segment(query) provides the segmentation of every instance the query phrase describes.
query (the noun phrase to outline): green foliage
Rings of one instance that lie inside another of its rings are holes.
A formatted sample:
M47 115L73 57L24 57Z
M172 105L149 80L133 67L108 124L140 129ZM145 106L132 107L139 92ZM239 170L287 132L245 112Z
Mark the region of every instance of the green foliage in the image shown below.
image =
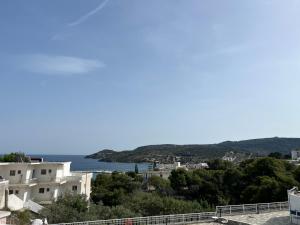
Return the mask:
M94 203L102 203L108 206L115 206L127 201L128 197L128 194L132 193L138 190L141 190L141 186L142 186L140 178L137 174L133 175L131 173L127 174L117 173L116 172L111 175L107 174L99 174L93 182L92 193L91 197Z
M14 153L6 154L0 157L0 162L30 162L30 158L25 155L24 153L20 152L16 152Z
M156 192L161 195L167 195L165 196L172 195L174 192L172 188L171 189L170 181L162 178L159 176L153 176L149 178L146 185L154 187Z
M54 203L48 206L42 210L41 214L47 218L49 223L68 222L79 221L83 221L87 219L88 213L88 202L86 201L86 197L83 195L77 195L67 194L63 196L58 198L58 200Z
M232 162L219 159L213 159L215 160L211 160L207 162L210 169L215 170L224 170L232 168L234 166Z
M189 201L179 200L172 197L162 197L157 194L153 193L144 193L140 192L135 194L128 204L128 207L140 214L144 216L158 215L171 214L188 213L195 212L199 212L203 211L202 206L197 201L193 202Z
M31 211L26 210L24 211L20 211L16 212L16 217L18 221L18 225L26 225L30 224L32 216L30 212Z
M287 199L286 191L291 187L299 185L300 179L300 170L286 161L268 157L250 160L246 160L238 166L228 163L222 162L222 160L214 160L209 162L210 170L198 170L190 171L178 170L171 173L170 179L171 185L175 190L177 195L180 195L189 200L206 201L213 205L233 204L252 203L262 202L283 201Z
M273 152L269 154L268 157L279 159L282 159L284 157L282 153L278 152Z

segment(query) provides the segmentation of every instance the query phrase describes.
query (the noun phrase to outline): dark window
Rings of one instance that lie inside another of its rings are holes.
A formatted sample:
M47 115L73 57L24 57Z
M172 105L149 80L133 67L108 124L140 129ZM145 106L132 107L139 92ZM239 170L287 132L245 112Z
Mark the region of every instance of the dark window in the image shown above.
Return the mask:
M289 212L293 215L296 215L296 211L292 210Z
M16 171L14 170L10 170L10 176L15 176Z
M15 190L15 194L18 195L19 194L19 190Z
M13 194L13 190L9 190L9 194Z
M72 187L72 191L77 191L77 186L75 185L73 186Z
M297 212L297 216L300 216L300 212Z
M47 188L47 192L51 191L50 190L50 188Z
M41 171L41 175L46 175L47 171L46 169L42 169Z
M32 173L32 178L35 178L35 170L33 168Z
M50 168L48 171L49 174L53 172L52 171Z
M18 174L21 174L21 170L18 170Z
M44 193L45 191L45 189L43 188L39 188L39 193Z

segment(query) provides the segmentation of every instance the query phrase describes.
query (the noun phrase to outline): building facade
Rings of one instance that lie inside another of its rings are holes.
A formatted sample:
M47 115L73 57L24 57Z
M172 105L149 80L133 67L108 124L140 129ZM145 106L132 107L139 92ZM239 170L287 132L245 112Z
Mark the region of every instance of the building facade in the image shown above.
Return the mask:
M300 224L300 193L297 187L292 188L294 189L288 190L288 199L290 214L290 223L293 224Z
M292 160L296 160L299 161L300 159L300 151L298 150L294 150L290 152L292 153L291 154Z
M0 163L0 176L4 179L9 181L8 187L9 191L9 195L14 194L24 202L30 200L42 204L46 204L56 200L58 197L67 192L79 194L85 194L89 199L91 190L91 182L92 174L90 173L70 172L70 166L71 162L33 162L29 163Z
M8 181L3 179L4 178L0 178L0 209L3 209L6 205L6 193L5 193L8 188Z

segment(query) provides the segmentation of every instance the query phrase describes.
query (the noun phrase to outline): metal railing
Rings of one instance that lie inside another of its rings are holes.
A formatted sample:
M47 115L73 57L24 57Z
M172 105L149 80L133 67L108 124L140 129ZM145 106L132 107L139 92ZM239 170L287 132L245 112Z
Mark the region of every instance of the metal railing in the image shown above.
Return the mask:
M214 220L211 218L215 216L215 212L205 212L203 213L180 214L170 215L152 216L146 217L124 218L120 219L102 220L93 221L89 221L70 223L61 223L58 225L166 225L173 224L171 225L188 224L193 224L206 221L209 222Z
M217 206L215 212L208 212L196 213L184 214L166 215L156 216L142 217L128 218L116 219L104 220L90 221L67 223L60 223L55 225L172 225L177 225L194 224L204 222L210 222L214 221L217 216L219 217L231 215L251 214L258 213L264 213L278 211L283 211L288 210L288 202L274 202L272 203L246 204L242 205L237 205Z
M216 209L216 215L220 217L227 215L231 215L248 214L256 214L269 212L276 211L288 210L288 202L275 202L271 203L265 203L251 204L237 205L217 206Z

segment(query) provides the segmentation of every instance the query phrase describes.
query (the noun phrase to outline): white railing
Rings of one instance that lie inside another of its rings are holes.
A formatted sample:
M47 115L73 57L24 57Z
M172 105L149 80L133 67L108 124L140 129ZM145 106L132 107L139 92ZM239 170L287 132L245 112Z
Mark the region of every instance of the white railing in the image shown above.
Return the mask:
M217 216L221 217L225 215L229 215L248 214L255 214L276 211L288 210L288 202L275 202L271 203L267 203L251 204L237 205L217 206L216 208L216 212Z
M144 217L127 218L106 220L89 221L69 223L59 223L59 225L177 225L194 224L204 222L211 222L215 220L215 217L219 217L231 215L262 213L278 211L284 211L288 210L288 202L275 202L271 203L265 203L253 204L237 205L217 206L215 212L207 212L197 213L183 214L167 215Z
M170 224L174 225L185 224L194 224L200 222L208 221L213 221L212 216L213 218L215 216L215 212L206 212L202 213L180 214L170 215L154 216L146 217L126 218L118 219L104 220L90 221L71 223L61 223L58 225L166 225Z

